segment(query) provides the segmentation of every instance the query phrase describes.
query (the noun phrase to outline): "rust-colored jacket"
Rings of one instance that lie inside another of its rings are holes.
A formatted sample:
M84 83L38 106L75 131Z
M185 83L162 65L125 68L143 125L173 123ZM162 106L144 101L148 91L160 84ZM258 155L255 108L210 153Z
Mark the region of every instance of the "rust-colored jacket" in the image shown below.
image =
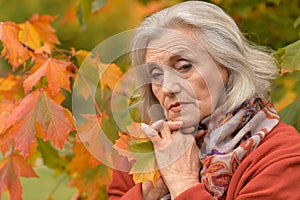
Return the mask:
M233 199L242 200L289 200L293 199L298 200L300 199L300 135L293 127L282 122L280 122L266 137L258 147L247 157L240 164L234 174L230 182L226 196L224 199L229 200ZM109 200L142 200L141 187L141 183L137 184L134 183L131 176L126 173L115 170L113 173L112 182L108 185L107 189ZM205 188L204 184L201 183L187 190L178 196L175 200L208 200L212 198ZM128 161L126 164L130 167Z

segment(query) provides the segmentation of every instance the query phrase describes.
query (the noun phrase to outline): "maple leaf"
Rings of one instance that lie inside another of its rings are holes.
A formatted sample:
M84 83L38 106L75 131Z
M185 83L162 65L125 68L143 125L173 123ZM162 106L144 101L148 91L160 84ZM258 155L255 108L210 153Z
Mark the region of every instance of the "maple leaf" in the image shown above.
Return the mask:
M113 90L115 86L120 79L122 77L123 73L120 69L116 64L111 64L107 66L107 65L101 63L99 66L100 74L101 72L100 80L102 91L103 91L106 86L112 90Z
M41 78L46 76L48 81L48 86L51 94L54 95L58 94L60 92L60 88L63 88L69 91L70 91L70 82L69 78L71 74L67 69L67 67L72 63L61 60L59 60L52 58L45 58L41 56L37 56L35 64L33 67L33 71L35 71L30 73L32 73L23 83L24 88L25 92L27 92L31 90L33 86L39 82Z
M85 169L89 168L92 169L98 166L98 165L102 163L94 157L87 149L82 143L78 143L72 148L74 155L74 156L71 161L69 166L70 168L70 173L73 174L79 174L83 173Z
M22 155L27 156L30 150L30 144L35 141L36 127L36 122L40 123L42 126L44 134L44 141L51 140L54 145L62 148L64 144L68 139L68 135L70 131L74 130L72 123L69 116L70 114L67 110L55 102L51 99L49 97L45 91L36 90L26 96L12 112L10 116L8 117L6 126L7 128L11 127L10 132L11 137L15 143L15 148L20 151Z
M24 47L23 46L19 40L18 36L20 29L18 25L12 22L0 22L0 39L3 43L4 48L1 54L5 56L8 60L12 66L13 70L15 70L21 65L26 63L24 62L30 58L30 54L28 50Z
M107 196L105 192L104 192L108 183L111 181L111 177L112 171L104 165L99 165L95 168L91 168L93 169L86 168L83 172L76 175L71 176L71 180L69 184L70 186L75 187L77 188L79 192L78 196L81 196L84 199L88 200L103 199L107 199ZM81 199L80 197L78 198Z
M104 134L103 126L104 114L102 114L102 116L91 114L86 114L82 116L87 120L85 122L78 127L78 134L77 134L80 140L88 151L94 159L89 159L90 164L91 163L95 163L104 162L108 165L113 166L114 158L118 157L115 151L112 151L112 143L105 133ZM112 134L113 130L114 129L110 129L108 134Z
M133 122L127 129L129 133L120 133L120 137L115 143L114 147L120 155L127 157L129 161L135 160L136 161L133 166L129 173L133 175L134 183L144 182L148 180L152 181L154 185L155 185L160 175L159 171L157 167L154 153L152 143L143 132L139 123Z
M22 198L22 190L21 185L19 179L20 176L25 177L37 177L36 173L34 171L31 166L27 164L27 163L22 156L18 155L12 155L7 158L7 159L3 161L1 166L0 169L0 198L1 200L1 195L4 189L7 187L10 195L10 199L15 200L21 200Z
M34 14L29 20L23 23L19 24L19 26L21 29L20 34L19 32L19 37L22 42L31 48L35 50L42 47L44 45L48 46L48 48L53 46L54 44L58 44L60 43L56 35L55 34L55 30L50 24L56 17L48 15L43 15L39 16L38 14ZM49 53L49 48L45 51Z
M75 96L79 96L79 95L83 96L86 100L91 97L94 98L93 94L93 90L97 87L99 79L99 71L97 67L97 65L95 61L89 57L88 57L84 60L84 64L80 66L80 70L79 70L74 83L73 88L73 95Z
M6 77L0 78L0 99L5 99L13 101L18 100L18 99L23 97L23 93L22 81L23 83L22 77L18 76L15 76L11 74L10 74Z

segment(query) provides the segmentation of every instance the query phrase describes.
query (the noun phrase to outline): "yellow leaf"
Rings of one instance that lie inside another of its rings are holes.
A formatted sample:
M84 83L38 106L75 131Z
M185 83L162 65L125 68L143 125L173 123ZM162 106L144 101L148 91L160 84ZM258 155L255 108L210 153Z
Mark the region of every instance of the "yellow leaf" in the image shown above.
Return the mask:
M159 171L157 170L154 171L142 173L133 173L132 176L133 174L133 179L135 183L139 183L142 182L142 183L148 180L149 180L154 183L152 184L155 186L157 181L160 177L161 176Z
M19 24L19 26L21 29L20 34L19 32L19 37L22 42L31 48L35 50L45 45L46 44L52 47L53 46L60 43L56 35L55 36L55 31L50 24L55 18L54 16L47 15L43 15L39 16L38 14L34 14L29 20L23 23Z
M113 90L115 86L122 76L123 74L119 67L117 65L113 64L108 65L108 66L104 64L100 64L99 67L100 72L102 72L100 78L101 85L102 91L103 91L106 86L112 90Z
M18 36L20 29L18 25L12 22L0 22L0 39L3 43L4 48L1 54L5 56L9 61L13 68L13 70L16 70L20 65L25 64L25 61L29 59L30 55L29 51L24 47L22 45L20 41L19 40Z

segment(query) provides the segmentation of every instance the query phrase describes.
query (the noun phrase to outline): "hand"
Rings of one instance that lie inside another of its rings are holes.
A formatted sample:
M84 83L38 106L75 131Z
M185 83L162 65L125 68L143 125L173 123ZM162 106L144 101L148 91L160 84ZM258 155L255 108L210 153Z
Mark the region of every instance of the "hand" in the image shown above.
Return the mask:
M174 123L171 129L168 123L161 120L156 122L152 126L144 125L143 124L142 129L152 142L155 150L155 154L158 167L165 182L171 194L171 197L174 198L189 188L199 183L198 178L198 173L200 168L199 153L199 149L192 134L182 134L179 130L171 131L174 130Z
M142 192L143 200L158 200L162 198L164 196L169 193L169 191L162 178L159 178L157 182L156 181L156 186L154 187L152 182L151 181L147 181L142 184Z

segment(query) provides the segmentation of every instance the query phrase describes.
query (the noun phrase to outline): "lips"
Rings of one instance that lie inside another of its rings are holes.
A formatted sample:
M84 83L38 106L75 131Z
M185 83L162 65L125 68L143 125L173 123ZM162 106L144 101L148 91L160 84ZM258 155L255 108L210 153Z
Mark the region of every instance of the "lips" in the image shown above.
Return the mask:
M181 110L181 104L179 102L175 102L175 103L170 105L169 107L169 111L170 110L174 112L180 112Z

